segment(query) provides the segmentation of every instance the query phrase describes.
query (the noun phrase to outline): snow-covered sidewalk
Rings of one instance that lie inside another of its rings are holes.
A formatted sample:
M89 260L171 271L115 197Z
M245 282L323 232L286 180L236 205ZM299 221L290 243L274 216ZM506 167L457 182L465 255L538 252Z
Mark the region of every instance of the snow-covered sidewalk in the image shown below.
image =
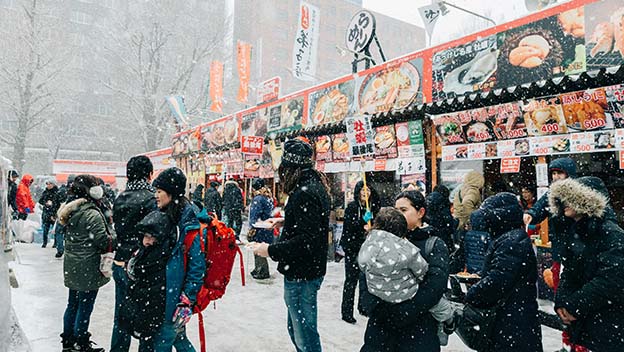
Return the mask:
M275 272L276 263L271 263L271 269L275 279L269 284L256 282L247 274L247 286L242 287L238 265L234 267L232 281L224 298L216 302L216 310L211 306L204 312L208 350L221 352L270 351L293 351L286 327L286 311L283 301L283 285L282 276ZM67 298L67 289L63 286L62 261L54 258L55 250L48 248L44 249L36 244L15 244L18 262L12 263L21 287L12 290L13 305L26 335L31 342L34 352L60 351L60 335L62 328L62 318ZM319 328L324 350L328 352L337 351L351 352L360 350L367 319L356 314L357 324L351 325L340 320L340 306L344 273L344 263L328 263L328 271L319 294ZM90 326L94 341L109 350L114 308L114 285L112 281L101 289L98 295ZM560 349L560 333L543 327L545 351ZM454 334L443 351L468 351ZM188 336L199 350L197 323L195 316L189 324ZM245 249L246 273L253 269L253 255ZM136 352L136 341L131 350Z

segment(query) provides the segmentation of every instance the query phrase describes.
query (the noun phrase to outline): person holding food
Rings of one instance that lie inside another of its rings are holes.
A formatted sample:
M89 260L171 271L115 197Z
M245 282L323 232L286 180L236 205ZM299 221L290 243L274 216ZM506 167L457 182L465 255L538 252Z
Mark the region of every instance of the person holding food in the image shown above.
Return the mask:
M251 243L255 255L269 257L278 262L278 271L284 275L284 300L287 307L288 330L291 340L297 351L320 352L322 348L317 324L318 316L317 295L326 274L330 207L330 188L326 176L314 168L313 149L309 143L300 139L291 139L284 144L282 159L278 171L283 190L289 197L284 210L285 214L282 222L271 221L275 226L283 228L280 238L276 243Z
M264 180L260 178L256 178L252 182L253 193L254 197L250 206L249 221L250 229L247 236L247 239L254 242L272 244L274 238L272 229L256 227L256 224L264 221L270 218L273 210L273 203L271 199L271 193L265 184ZM262 280L270 278L269 265L266 257L259 256L254 254L255 267L251 274L252 277L257 280Z
M596 177L583 177L576 179L569 179L558 181L551 186L549 194L550 212L566 218L574 223L565 234L566 241L562 256L564 268L555 298L555 310L565 325L570 340L563 343L571 345L573 351L599 351L612 352L624 350L624 314L624 270L624 231L617 224L609 202L608 192L602 180Z
M368 222L364 219L367 212L366 201L368 201L371 216L374 218L380 208L378 192L368 184L365 188L363 181L358 181L354 188L354 200L348 204L345 210L343 230L343 234L340 242L345 254L345 279L343 289L341 309L342 320L348 323L353 324L357 322L353 315L355 290L360 276L360 271L357 260L358 254L362 245L366 238L366 233L365 226ZM361 306L362 302L362 287L360 287L358 303L358 311L362 312Z
M478 210L473 213L474 217L483 220L471 224L474 230L486 232L491 236L492 241L487 250L480 280L469 288L465 298L467 304L476 308L496 308L493 329L489 334L487 348L479 352L496 351L539 352L543 350L541 339L541 327L538 321L538 309L536 284L537 278L537 260L530 240L523 228L523 211L515 195L511 193L500 193L486 199Z

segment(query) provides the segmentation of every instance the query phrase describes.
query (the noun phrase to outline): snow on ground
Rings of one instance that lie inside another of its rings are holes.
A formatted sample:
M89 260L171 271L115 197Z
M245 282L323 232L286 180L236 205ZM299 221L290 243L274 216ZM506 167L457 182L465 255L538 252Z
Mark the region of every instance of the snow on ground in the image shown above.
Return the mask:
M216 303L216 309L211 305L204 313L208 350L222 352L267 351L294 351L286 329L286 310L283 301L283 280L281 275L275 271L275 262L270 265L275 279L269 284L255 282L248 274L253 268L253 254L244 249L247 285L241 288L239 265L234 266L232 281L225 296ZM50 248L43 249L37 244L16 244L17 260L13 265L21 287L12 290L12 302L21 325L35 352L60 351L60 335L62 328L62 320L67 298L67 289L63 286L62 261L54 258L55 250ZM337 351L352 352L361 348L367 318L356 315L357 324L351 325L340 320L340 305L344 272L344 263L328 263L327 273L319 294L319 328L324 351L328 352ZM112 281L100 290L92 316L90 330L93 335L92 339L108 350L110 345L114 306L114 285ZM560 332L543 327L545 352L561 349ZM454 334L448 346L441 350L450 352L469 351ZM192 318L187 334L198 350L199 344L196 316ZM135 341L130 351L137 351Z

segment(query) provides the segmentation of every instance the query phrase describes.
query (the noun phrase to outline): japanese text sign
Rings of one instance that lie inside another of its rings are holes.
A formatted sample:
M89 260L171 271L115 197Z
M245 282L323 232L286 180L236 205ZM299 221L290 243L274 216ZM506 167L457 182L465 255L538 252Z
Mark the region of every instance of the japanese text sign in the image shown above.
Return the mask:
M318 8L303 1L300 4L300 13L299 24L294 43L292 63L293 65L292 71L295 78L305 81L314 81L316 73L316 65L318 41L320 29L320 12Z
M248 154L262 154L263 151L264 139L263 137L251 136L242 136L242 144L241 148L243 153Z
M368 11L362 10L355 14L355 15L351 20L347 28L345 42L347 49L353 52L362 52L367 48L375 35L375 31L376 23L374 15Z
M512 157L510 158L505 158L501 159L500 169L500 173L518 173L520 170L521 157Z
M375 134L369 116L367 115L362 115L358 116L351 116L346 118L345 122L347 129L347 135L349 140L351 156L358 157L358 156L373 155L375 152L374 138Z

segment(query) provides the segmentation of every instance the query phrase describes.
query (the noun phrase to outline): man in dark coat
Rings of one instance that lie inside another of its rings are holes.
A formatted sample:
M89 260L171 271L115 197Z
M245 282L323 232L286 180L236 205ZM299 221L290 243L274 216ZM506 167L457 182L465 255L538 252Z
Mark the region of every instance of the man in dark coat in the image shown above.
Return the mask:
M202 184L198 184L193 192L191 197L191 201L197 205L198 207L203 208L204 204L204 185Z
M50 229L54 224L56 222L57 212L60 206L57 195L58 191L58 187L56 185L51 179L46 182L46 190L42 194L38 202L43 208L42 217L43 237L43 241L42 248L45 248L47 246L48 238L48 234ZM56 239L55 241L55 248L56 246Z
M278 271L284 275L284 298L288 311L288 330L293 344L297 351L319 352L322 350L317 325L318 306L317 295L326 272L328 244L330 206L329 187L325 176L314 169L313 150L309 144L299 139L286 141L279 170L280 180L289 199L285 208L285 215L282 234L279 241L273 244L260 243L254 245L254 254L266 257L269 256L278 263Z
M549 197L550 211L554 214L562 215L573 220L573 225L567 228L561 280L555 298L555 310L567 327L571 343L585 347L592 351L615 352L624 350L624 314L624 256L624 231L614 222L609 210L606 188L601 180L595 177L584 177L577 180L566 180L558 182L551 187Z
M208 213L213 213L220 217L222 216L222 199L219 193L218 188L220 184L215 181L210 181L210 187L206 189L204 199L204 207Z
M476 213L476 217L485 220L472 226L475 230L489 233L492 238L492 242L486 254L484 266L480 280L470 288L465 298L466 303L478 308L490 308L498 306L488 347L483 351L538 352L543 350L541 340L541 327L538 321L537 291L535 284L537 277L537 263L530 239L523 228L523 211L515 195L511 193L501 193L486 199Z
M244 207L242 191L235 180L230 180L225 183L223 193L223 221L226 225L234 230L236 235L236 239L239 240L240 233L242 229L242 212Z
M440 237L447 246L450 254L455 250L453 239L453 236L457 227L457 220L452 217L450 208L451 204L447 196L440 192L434 191L426 196L427 206L427 211L426 222L438 230Z
M10 170L8 176L8 203L10 207L16 216L18 209L16 202L16 197L18 185L17 184L17 180L19 177L19 173L15 170Z
M357 323L353 315L355 294L355 290L360 277L361 272L358 265L357 259L360 248L364 242L367 234L365 228L366 222L364 218L367 210L363 194L364 185L363 181L358 181L354 188L354 200L348 204L345 210L343 229L343 234L340 242L345 254L345 279L343 289L341 309L342 320L352 324ZM369 185L367 185L369 200L369 206L373 216L376 215L379 209L379 197L376 191ZM360 285L359 294L359 312L363 313L361 307L362 299L361 299L364 288Z
M61 185L57 193L57 203L61 205L65 204L77 199L74 195L69 195L68 191L71 187L76 177L77 176L73 174L69 174L66 183ZM55 256L57 258L61 258L64 253L64 237L66 230L66 226L65 226L59 222L57 222L55 233L55 241L57 252Z
M118 326L119 317L121 305L127 295L128 285L127 277L124 271L125 264L130 258L133 251L137 248L143 236L137 229L137 224L150 212L157 209L154 191L149 182L153 172L153 166L149 158L140 155L131 158L127 164L127 174L128 182L125 190L115 200L113 208L113 220L117 236L117 245L113 268L113 278L115 282L115 315L111 343L111 352L120 351L128 352L131 339L129 334Z

